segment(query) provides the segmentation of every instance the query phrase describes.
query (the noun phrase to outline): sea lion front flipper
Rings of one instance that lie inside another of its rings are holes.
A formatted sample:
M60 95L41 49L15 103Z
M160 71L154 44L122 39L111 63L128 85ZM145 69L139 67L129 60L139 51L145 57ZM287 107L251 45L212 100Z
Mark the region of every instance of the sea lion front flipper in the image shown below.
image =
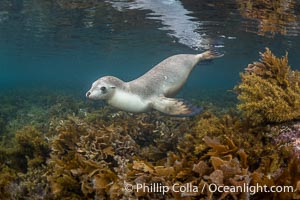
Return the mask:
M203 110L200 108L196 107L191 104L190 104L183 100L179 99L170 98L162 97L158 97L154 99L153 98L152 104L153 102L153 108L159 111L169 115L180 116L192 116L197 114L201 112Z

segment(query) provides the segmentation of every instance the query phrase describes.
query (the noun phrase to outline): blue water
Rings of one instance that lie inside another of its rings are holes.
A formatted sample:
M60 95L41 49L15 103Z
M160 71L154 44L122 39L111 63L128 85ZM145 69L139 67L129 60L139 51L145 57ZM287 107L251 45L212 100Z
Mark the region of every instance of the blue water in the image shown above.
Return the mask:
M181 53L200 53L207 49L215 49L225 54L222 58L207 64L200 64L191 75L181 94L188 98L199 98L220 93L226 93L234 87L239 81L239 73L243 71L247 64L259 59L259 51L263 52L265 47L269 47L276 55L281 56L288 50L290 65L295 69L300 69L300 60L298 50L300 46L300 19L299 2L290 0L279 5L279 9L275 12L272 7L261 6L261 13L273 14L284 21L274 25L272 31L261 31L271 27L263 24L263 16L257 17L251 17L251 12L259 14L251 5L248 10L244 8L248 1L239 0L233 1L209 1L175 0L97 1L69 1L59 0L45 1L23 0L0 0L0 90L27 87L44 87L64 89L73 89L83 96L93 81L102 76L112 75L126 81L132 80L141 75L168 56Z

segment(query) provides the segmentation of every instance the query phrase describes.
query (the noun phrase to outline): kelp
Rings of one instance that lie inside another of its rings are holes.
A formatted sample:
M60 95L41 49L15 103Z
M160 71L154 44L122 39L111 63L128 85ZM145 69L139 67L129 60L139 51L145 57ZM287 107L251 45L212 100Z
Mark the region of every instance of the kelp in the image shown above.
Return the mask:
M17 180L17 174L15 170L11 169L6 165L2 163L1 162L0 169L0 198L3 199L7 199L11 198L12 193L10 192L13 192L9 190L10 186L13 182Z
M173 150L174 147L170 141L176 141L176 139L181 133L182 127L188 127L184 124L177 124L183 119L178 119L170 120L165 117L158 116L158 113L153 113L156 117L143 114L133 116L124 112L111 113L106 107L102 112L87 113L87 115L80 117L69 115L66 119L52 122L51 129L53 137L51 144L52 150L48 164L49 169L47 173L47 179L55 199L60 199L70 197L74 199L78 198L85 199L95 198L100 199L116 199L133 197L132 194L128 194L121 192L124 187L128 174L127 172L129 163L134 163L135 168L144 166L146 171L148 165L143 165L139 166L137 161L132 160L136 157L146 158L149 160L164 158L168 150ZM165 172L162 168L158 173L162 174ZM156 151L152 152L151 151L156 145ZM169 134L173 134L171 138Z
M3 116L9 125L4 125L0 146L0 199L6 199L144 199L227 199L253 199L290 199L299 197L299 192L277 193L250 192L244 191L216 193L209 191L209 184L233 187L247 185L251 186L264 185L268 187L288 185L300 189L300 153L299 149L300 127L299 122L290 120L298 117L286 118L287 113L274 108L273 101L289 106L291 115L298 110L294 107L298 100L296 95L299 82L299 72L291 70L287 63L287 56L279 59L268 50L262 54L262 60L249 65L246 71L242 75L242 83L236 87L239 94L241 111L233 110L216 113L216 110L206 111L192 118L178 118L163 116L156 112L136 114L113 110L107 106L101 107L98 103L83 102L67 95L51 96L43 96L40 103L34 94L36 107L31 105L27 99L24 108L17 107L18 112L10 116L7 110ZM165 192L136 189L138 184L154 188L166 186L171 190ZM198 188L190 191L178 191L180 186ZM282 120L273 120L267 112L275 112L275 117ZM266 104L262 107L256 98ZM289 121L284 123L275 122ZM25 118L27 112L29 116ZM130 190L125 190L129 186Z
M24 148L26 142L29 149L23 152L30 158L42 156L41 166L27 161L27 170L21 173L18 168L12 171L6 166L1 172L0 176L6 177L2 187L2 197L9 198L14 194L13 199L22 196L38 199L128 199L132 198L157 199L246 199L250 196L248 192L211 193L208 189L209 184L233 186L263 184L270 187L283 184L297 186L297 181L300 177L295 171L299 171L297 163L299 159L289 159L294 154L292 150L281 145L278 140L271 141L271 137L280 137L277 133L281 128L253 128L239 118L229 115L217 117L211 113L207 112L194 119L171 119L167 117L162 117L157 113L145 114L133 116L123 112L111 113L105 107L102 111L78 116L70 115L64 119L51 120L48 132L48 139L39 141L40 133L35 129L28 127L18 134L26 132L33 136L30 140L27 134L18 136L15 141L20 141L19 148ZM187 191L149 192L135 189L127 192L124 188L129 184L133 186L140 184L147 186L159 185L172 187L176 182L178 191L180 186L192 186L199 189L194 191ZM281 194L271 194L278 199L286 199L298 194L295 193ZM42 155L44 143L51 147L50 157L46 154ZM253 194L253 199L267 199L264 193ZM147 133L151 135L142 141L142 136ZM155 146L159 147L154 153L150 150ZM269 134L260 134L264 132ZM288 161L288 165L284 164Z
M53 140L51 158L49 161L49 166L52 170L48 172L47 177L54 195L58 199L69 197L76 199L84 197L87 199L95 195L99 198L108 198L109 194L109 190L112 186L119 188L121 187L110 183L117 178L117 174L113 171L113 161L117 164L117 153L124 153L129 156L135 147L135 143L131 145L132 139L127 136L121 136L120 133L122 131L121 127L97 125L88 124L80 119L75 117L70 116L67 120L58 123L56 129L58 133L56 137ZM116 153L115 149L121 150Z
M0 175L1 179L0 188L0 199L51 199L53 195L50 192L45 174L48 170L47 163L47 159L49 159L51 149L49 139L51 132L51 121L74 112L73 108L78 108L79 102L65 94L63 96L60 92L55 93L48 91L36 91L39 95L21 89L16 91L11 91L1 94L1 99L0 114L4 120L0 140ZM62 112L62 106L66 109ZM70 104L71 102L71 106L66 106Z
M257 30L254 29L252 21L245 22L248 31L251 31L264 36L273 37L278 34L285 35L294 35L292 25L297 23L297 16L295 15L297 2L294 0L287 1L277 0L251 0L253 1L245 0L236 0L241 16L247 19L250 19L257 22Z
M0 157L0 176L2 181L0 183L0 199L18 199L23 198L46 199L46 193L47 189L46 178L42 176L46 171L47 168L45 167L47 158L49 157L50 149L46 139L41 132L32 126L27 126L22 129L17 131L15 136L10 143L0 147L1 156Z
M165 194L151 192L135 191L134 195L148 199L172 198L179 199L185 198L190 199L249 199L250 192L211 193L208 189L209 184L215 184L221 186L225 185L231 187L247 185L251 186L260 185L273 186L290 185L295 188L300 177L298 173L300 168L294 163L297 159L290 159L295 155L290 149L283 146L272 138L277 136L277 132L281 129L276 127L271 129L266 127L254 128L240 119L226 115L219 118L210 113L206 113L197 118L197 122L179 142L177 148L174 152L170 152L166 158L155 162L147 162L150 159L140 158L128 165L127 179L126 181L132 185L136 185L142 183L150 187L154 185L171 186L175 183L182 185L186 185L190 184L200 189L196 192L169 192ZM254 191L251 194L253 199L267 199L271 196L278 199L291 199L294 194L294 192L273 194ZM291 181L294 173L295 177ZM287 168L286 162L289 163Z
M261 54L261 61L249 64L244 73L241 74L242 81L236 88L240 102L238 105L238 109L243 111L244 117L250 120L254 125L262 123L269 123L289 121L300 117L300 89L299 85L300 81L300 72L292 70L288 64L288 58L287 54L281 58L276 58L268 48L267 48L265 52Z
M50 149L45 137L35 127L27 126L17 132L15 136L10 143L0 147L1 154L0 158L0 162L19 172L26 172L27 168L40 166L46 163L46 160L50 153Z
M283 145L278 134L283 129L275 126L271 128L262 126L254 127L241 119L229 116L229 115L217 118L212 115L206 115L199 119L194 129L196 129L192 135L186 135L186 139L202 137L205 144L200 153L196 150L197 155L201 155L202 163L209 158L211 165L210 169L204 168L205 170L212 173L208 177L216 183L231 186L239 184L278 186L283 185L291 185L295 188L297 183L295 181L300 179L299 172L299 166L296 167L295 163L298 153ZM223 199L228 195L235 199L247 199L248 194L241 194L223 194L218 198ZM271 194L280 199L291 199L294 194L291 191L290 193ZM251 196L254 199L269 199L264 195L267 193L257 193ZM201 138L193 141L193 146L196 147L200 144L202 147ZM290 167L286 167L286 162L290 162L289 166L294 166L293 171ZM206 194L208 199L215 195ZM296 177L292 182L291 179L294 173ZM205 131L205 135L198 134ZM205 146L211 147L208 151ZM291 159L291 157L296 157L296 159ZM279 139L274 140L277 136ZM214 137L208 137L207 135Z

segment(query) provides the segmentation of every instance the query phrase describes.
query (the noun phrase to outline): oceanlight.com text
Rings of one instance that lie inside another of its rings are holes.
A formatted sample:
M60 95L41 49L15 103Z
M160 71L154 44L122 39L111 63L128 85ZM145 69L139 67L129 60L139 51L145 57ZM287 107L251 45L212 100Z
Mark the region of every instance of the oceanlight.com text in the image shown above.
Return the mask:
M249 193L250 195L254 195L255 193L262 192L271 193L290 192L294 192L294 190L293 186L271 186L263 185L263 186L258 184L254 185L249 185L245 183L244 184L236 186L225 186L214 184L208 184L207 186L209 191L213 193L217 192L224 193L222 192L241 193Z

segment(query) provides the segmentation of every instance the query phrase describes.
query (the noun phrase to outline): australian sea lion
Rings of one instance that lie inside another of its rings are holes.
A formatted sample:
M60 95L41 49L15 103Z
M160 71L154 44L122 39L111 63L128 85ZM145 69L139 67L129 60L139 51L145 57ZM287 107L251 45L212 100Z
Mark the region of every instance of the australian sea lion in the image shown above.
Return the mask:
M155 66L145 74L138 78L129 82L125 82L113 76L107 76L100 78L93 83L91 89L86 94L87 98L94 100L106 100L111 105L119 109L131 112L145 112L154 109L169 115L181 115L185 116L197 114L201 110L193 106L180 99L173 98L183 86L191 72L198 62L224 56L214 51L207 51L203 53L194 55L192 54L181 54L172 56L164 60Z

